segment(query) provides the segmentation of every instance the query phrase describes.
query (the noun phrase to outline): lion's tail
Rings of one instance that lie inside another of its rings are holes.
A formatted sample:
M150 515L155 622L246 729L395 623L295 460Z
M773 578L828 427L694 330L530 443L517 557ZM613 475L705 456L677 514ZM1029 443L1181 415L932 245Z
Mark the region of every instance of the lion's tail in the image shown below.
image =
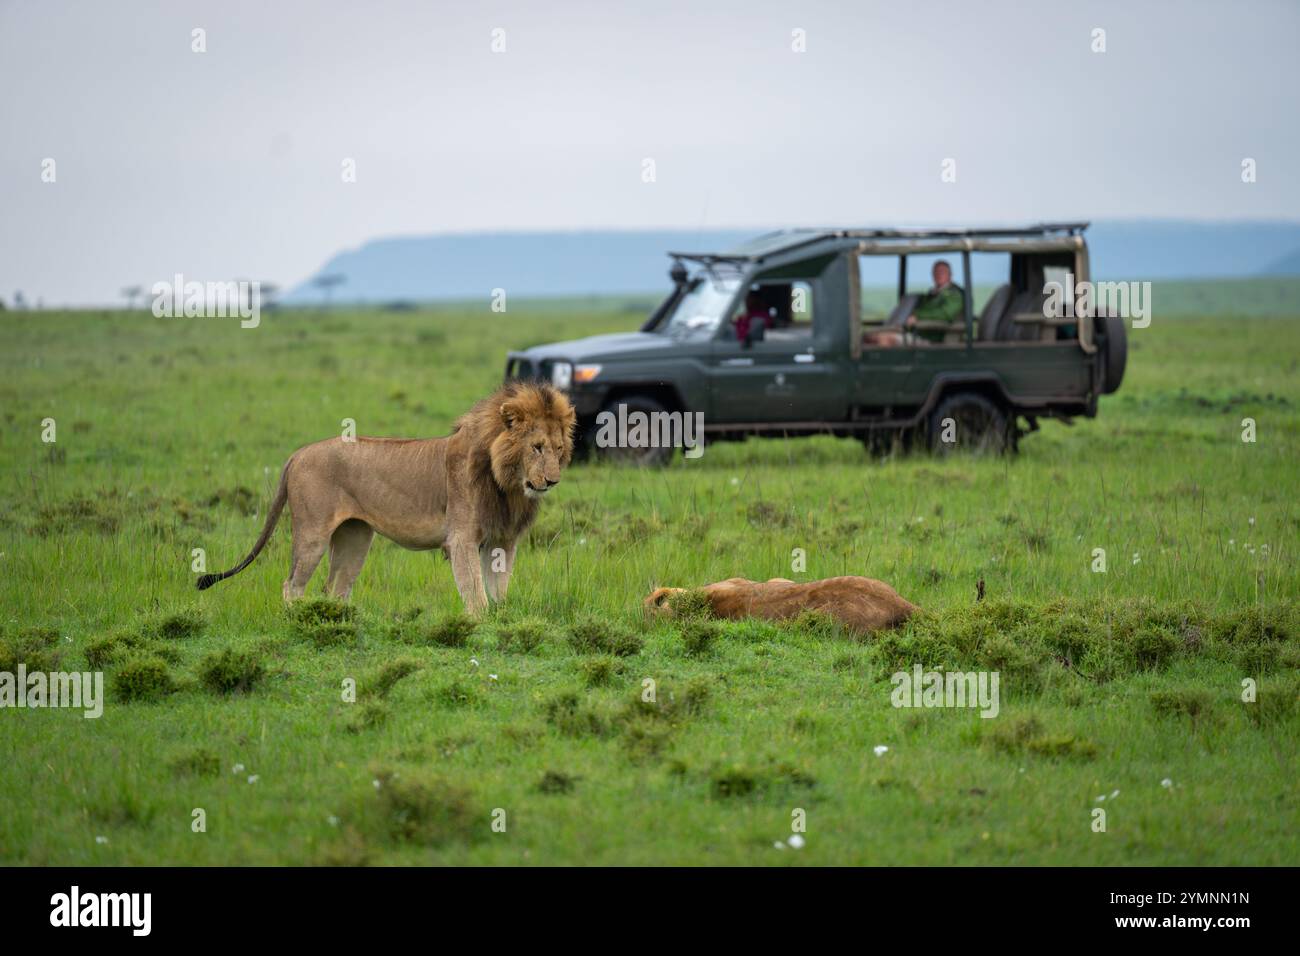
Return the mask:
M268 542L277 524L287 499L287 475L293 460L292 456L282 470L278 487L270 506L262 532L249 553L238 565L231 569L218 574L203 574L196 581L197 590L205 590L220 581L238 574L253 562Z

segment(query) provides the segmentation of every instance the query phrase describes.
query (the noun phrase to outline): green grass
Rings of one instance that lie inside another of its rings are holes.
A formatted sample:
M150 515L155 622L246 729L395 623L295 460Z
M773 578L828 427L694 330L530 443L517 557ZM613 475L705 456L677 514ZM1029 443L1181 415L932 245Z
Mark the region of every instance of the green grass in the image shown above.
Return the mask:
M638 317L618 308L447 308L416 313L272 312L255 331L218 319L158 320L144 313L7 314L0 369L0 665L104 669L107 704L98 721L71 710L0 710L0 862L24 864L403 863L745 863L1298 864L1300 679L1297 465L1300 448L1300 322L1290 319L1165 316L1131 335L1129 378L1094 421L1044 425L1012 460L867 459L859 443L822 438L709 447L703 458L653 473L574 465L521 548L508 604L474 627L464 622L446 561L377 541L347 608L316 600L286 613L279 592L289 559L287 521L251 569L198 594L191 550L205 548L209 572L232 566L252 544L284 458L353 417L362 435L435 435L499 381L506 348L635 326ZM732 576L813 579L847 572L884 578L929 612L899 632L859 642L813 616L782 627L762 622L644 621L640 602L656 585L693 586ZM914 664L1000 671L1001 714L987 721L968 710L892 708L889 675ZM807 811L806 846L778 851L796 809ZM1242 418L1257 420L1259 441L1240 442ZM57 420L57 445L40 442L44 418ZM807 572L791 572L791 549L807 551ZM1106 549L1108 572L1092 573L1093 548ZM1107 810L1107 833L1091 832L1095 806ZM1257 702L1241 701L1244 678L1258 682ZM192 810L202 807L208 831L191 832Z

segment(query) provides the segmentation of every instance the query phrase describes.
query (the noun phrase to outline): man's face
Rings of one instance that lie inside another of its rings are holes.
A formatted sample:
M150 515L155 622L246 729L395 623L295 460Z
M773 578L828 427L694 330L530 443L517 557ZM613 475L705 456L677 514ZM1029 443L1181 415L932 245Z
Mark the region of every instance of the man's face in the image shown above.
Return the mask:
M932 272L933 280L936 287L941 287L947 285L951 279L951 274L950 267L945 263L939 262L934 265Z

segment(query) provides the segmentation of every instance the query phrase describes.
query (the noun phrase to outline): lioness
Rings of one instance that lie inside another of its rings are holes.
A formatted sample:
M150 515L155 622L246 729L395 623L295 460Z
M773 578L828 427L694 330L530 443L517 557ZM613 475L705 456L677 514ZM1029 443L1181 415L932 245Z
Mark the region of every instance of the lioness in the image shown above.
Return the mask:
M771 579L766 582L756 582L741 578L733 578L703 587L715 616L726 618L758 617L773 620L782 620L794 617L806 610L821 611L834 617L852 631L869 632L899 625L920 609L903 598L889 585L879 580L856 576L845 576L810 582L796 582L786 579ZM686 589L662 587L652 592L644 601L646 612L671 616L670 596Z
M282 588L285 601L300 598L328 546L330 557L328 592L346 601L376 532L411 550L443 549L451 563L455 584L469 614L478 615L492 601L504 600L514 564L518 539L534 520L540 499L555 485L572 456L576 415L567 397L547 384L509 383L462 415L448 437L426 439L334 438L306 446L293 453L284 468L263 529L249 554L233 570L200 576L196 584L200 591L245 569L265 547L287 501L292 518L292 557L290 573Z

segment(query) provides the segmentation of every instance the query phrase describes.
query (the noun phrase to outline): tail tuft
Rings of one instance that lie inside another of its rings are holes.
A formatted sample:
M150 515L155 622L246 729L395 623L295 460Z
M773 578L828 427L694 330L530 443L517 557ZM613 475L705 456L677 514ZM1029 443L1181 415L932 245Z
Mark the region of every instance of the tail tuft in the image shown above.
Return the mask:
M208 573L202 575L198 578L196 583L197 589L201 591L209 588L221 579L220 575Z

